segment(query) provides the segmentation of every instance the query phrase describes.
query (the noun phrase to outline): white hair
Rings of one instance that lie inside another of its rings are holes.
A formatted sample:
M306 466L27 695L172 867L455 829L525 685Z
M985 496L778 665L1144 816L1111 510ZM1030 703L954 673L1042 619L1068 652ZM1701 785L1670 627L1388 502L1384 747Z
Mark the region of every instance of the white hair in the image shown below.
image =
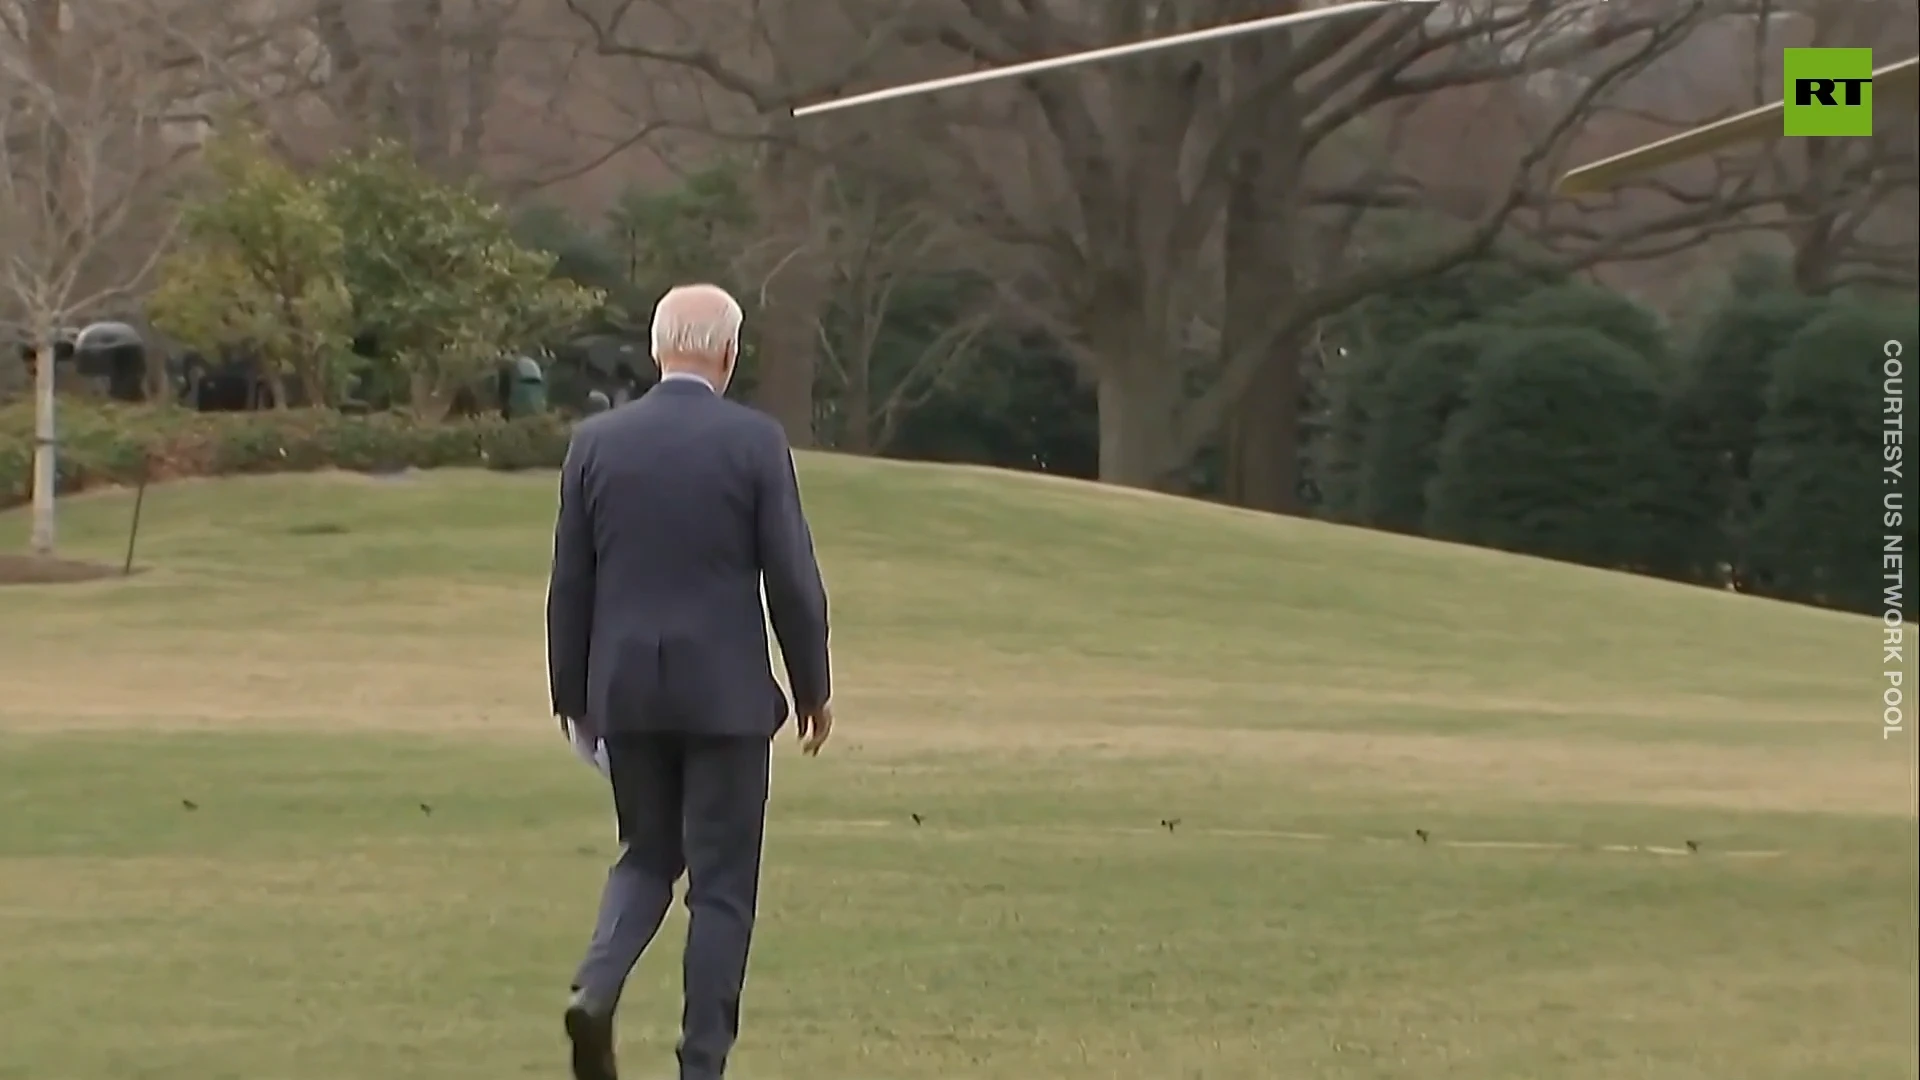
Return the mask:
M744 317L741 307L727 292L714 285L691 285L672 288L657 302L651 325L651 351L656 362L667 356L693 356L718 358L729 346L737 346Z

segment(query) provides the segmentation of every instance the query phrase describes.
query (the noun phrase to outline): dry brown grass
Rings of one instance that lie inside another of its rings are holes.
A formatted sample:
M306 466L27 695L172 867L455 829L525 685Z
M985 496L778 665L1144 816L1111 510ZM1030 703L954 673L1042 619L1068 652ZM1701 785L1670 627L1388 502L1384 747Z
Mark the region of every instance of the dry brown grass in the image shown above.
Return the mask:
M826 758L778 761L769 876L742 1074L881 1080L1107 1080L1202 1075L1230 1080L1561 1080L1894 1077L1911 1056L1912 745L1881 742L1870 670L1878 634L1864 621L1499 556L984 472L803 458L804 480L835 597L839 730ZM461 1080L552 1075L551 1007L604 865L608 810L546 718L540 601L553 489L545 478L433 475L396 483L341 476L164 486L149 491L141 577L0 593L0 1011L25 1076ZM672 957L647 966L625 1033L636 1069L669 1058ZM106 494L64 506L75 553L110 559L124 538L127 496ZM73 1016L114 1017L78 1041ZM0 515L0 545L25 525Z
M27 555L0 554L0 586L67 584L90 581L117 576L121 573L120 569L105 564Z
M888 758L952 752L1015 760L1028 755L1079 755L1092 767L1103 758L1139 758L1183 762L1194 771L1266 765L1276 773L1412 794L1633 803L1656 806L1901 815L1913 813L1911 757L1841 743L1785 752L1764 742L1712 746L1551 735L1554 720L1577 709L1670 724L1824 725L1829 718L1818 708L1760 707L1739 721L1728 721L1717 703L1643 697L1573 703L1521 694L1429 695L1395 686L1279 686L1166 675L1119 677L1111 670L1054 667L1044 674L1018 658L973 654L952 668L856 653L844 658L839 747ZM482 638L474 625L499 625L529 598L449 591L430 607L412 611L429 629L379 638L337 631L104 632L83 652L70 640L9 637L0 676L8 687L3 726L17 732L198 730L388 732L548 740L540 639L527 613L510 632ZM1300 720L1383 713L1511 717L1529 730L1523 735L1300 729Z

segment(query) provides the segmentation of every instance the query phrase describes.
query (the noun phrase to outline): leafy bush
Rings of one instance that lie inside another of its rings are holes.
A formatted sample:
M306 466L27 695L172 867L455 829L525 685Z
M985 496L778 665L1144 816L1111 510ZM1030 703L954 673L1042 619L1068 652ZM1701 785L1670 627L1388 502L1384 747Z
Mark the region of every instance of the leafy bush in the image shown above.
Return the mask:
M564 418L548 414L509 422L492 416L470 421L423 421L403 412L354 416L318 409L203 414L170 407L126 406L64 399L61 404L57 491L63 495L99 486L136 484L145 476L156 481L183 477L311 471L326 469L377 472L414 468L472 467L505 470L557 468L563 460L572 427ZM0 408L0 510L27 503L32 491L32 409L23 404Z
M1524 329L1582 328L1592 330L1641 357L1657 374L1671 371L1671 349L1666 329L1658 314L1624 295L1604 287L1580 283L1572 283L1534 291L1513 305L1494 312L1491 319L1507 326Z
M1684 356L1685 381L1681 396L1704 423L1701 433L1709 450L1726 456L1734 479L1745 480L1758 423L1766 408L1765 395L1774 356L1825 309L1826 301L1790 291L1734 295L1713 311L1697 336L1689 345Z
M1431 277L1413 280L1366 298L1340 319L1338 338L1350 348L1371 348L1391 353L1430 333L1485 318L1547 290L1557 291L1566 281L1564 274L1544 271L1517 261L1498 256L1464 263Z
M1773 358L1810 322L1824 310L1826 301L1783 289L1731 292L1711 310L1682 356L1682 383L1671 410L1675 448L1687 473L1693 498L1714 522L1713 561L1727 566L1738 579L1747 577L1744 534L1749 514L1748 482L1758 426L1764 411Z
M1496 348L1510 334L1484 324L1471 324L1433 333L1419 339L1388 367L1377 390L1376 409L1360 461L1359 506L1361 520L1379 527L1401 531L1417 531L1425 519L1427 486L1436 472L1438 449L1448 421L1463 402L1466 383L1481 357Z
M1428 491L1427 530L1437 537L1602 567L1672 573L1673 551L1687 543L1685 518L1675 519L1672 458L1663 444L1661 377L1644 358L1593 329L1552 329L1512 335L1484 357L1467 382L1464 405L1450 420L1439 452L1437 473Z
M459 391L492 374L504 349L531 349L570 329L605 305L605 294L554 275L557 255L521 246L503 210L471 185L450 185L429 174L400 146L383 142L335 157L319 174L306 174L281 161L266 141L244 130L226 133L209 147L207 159L214 185L186 208L184 244L159 266L150 305L157 327L210 356L241 345L260 363L279 400L337 405L361 368L378 386L404 390L421 413L443 411ZM354 339L375 343L367 355L354 356Z
M1751 589L1767 595L1867 612L1876 610L1880 594L1882 537L1894 531L1914 536L1914 507L1902 506L1903 520L1890 526L1883 520L1884 500L1911 488L1904 482L1888 484L1882 471L1883 347L1888 340L1900 340L1910 356L1917 335L1913 310L1836 304L1801 329L1775 357L1752 463L1753 517L1747 534Z
M246 341L279 400L287 401L288 382L296 384L304 401L316 404L336 403L355 363L349 347L354 330L353 300L341 269L346 238L328 203L312 182L268 149L264 138L243 130L213 141L203 158L218 193L186 207L183 244L162 261L146 307L157 329L211 357L224 347Z
M1319 432L1308 449L1309 471L1322 492L1324 511L1333 517L1371 523L1361 510L1364 460L1382 403L1379 399L1392 363L1415 341L1431 333L1489 318L1539 291L1554 288L1566 280L1562 274L1545 272L1516 260L1497 256L1463 263L1432 277L1413 280L1366 298L1336 320L1333 337L1340 347L1321 376L1317 390L1323 417Z
M1322 511L1336 520L1361 521L1362 471L1367 442L1375 424L1381 390L1390 367L1390 358L1380 349L1368 347L1349 349L1344 354L1329 357L1319 385L1324 410L1319 432L1307 448L1307 471L1322 493Z

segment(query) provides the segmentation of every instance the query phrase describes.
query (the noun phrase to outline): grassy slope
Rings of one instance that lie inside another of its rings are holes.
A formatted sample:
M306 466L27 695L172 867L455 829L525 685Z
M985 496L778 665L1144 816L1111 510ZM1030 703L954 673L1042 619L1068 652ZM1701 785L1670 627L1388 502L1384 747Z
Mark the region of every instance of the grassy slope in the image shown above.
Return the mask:
M1869 621L1514 558L1025 477L814 458L804 481L834 596L843 733L829 759L781 762L765 922L741 1055L744 1080L1086 1077L1760 1078L1912 1075L1912 745L1881 742L1874 699L1877 631ZM585 928L605 849L606 810L543 721L539 609L552 492L547 479L450 474L400 482L328 477L179 485L150 495L142 560L159 567L131 582L0 593L0 1017L7 1016L0 1077L279 1078L552 1076L552 1003ZM670 1046L672 957L650 959L624 1027L638 1068ZM114 555L131 501L111 494L67 505L69 554ZM73 1013L108 1009L117 1023L64 1064L53 1058ZM1606 850L1694 841L1698 857ZM17 513L0 517L0 546L25 539Z

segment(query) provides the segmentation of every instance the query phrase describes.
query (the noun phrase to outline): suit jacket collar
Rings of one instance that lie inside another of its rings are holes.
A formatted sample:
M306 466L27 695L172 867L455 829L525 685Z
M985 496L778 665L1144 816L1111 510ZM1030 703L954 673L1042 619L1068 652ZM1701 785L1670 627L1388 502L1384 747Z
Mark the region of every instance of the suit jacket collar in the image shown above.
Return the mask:
M685 396L716 395L717 391L702 379L691 377L672 377L661 379L649 393L658 393L669 396Z

